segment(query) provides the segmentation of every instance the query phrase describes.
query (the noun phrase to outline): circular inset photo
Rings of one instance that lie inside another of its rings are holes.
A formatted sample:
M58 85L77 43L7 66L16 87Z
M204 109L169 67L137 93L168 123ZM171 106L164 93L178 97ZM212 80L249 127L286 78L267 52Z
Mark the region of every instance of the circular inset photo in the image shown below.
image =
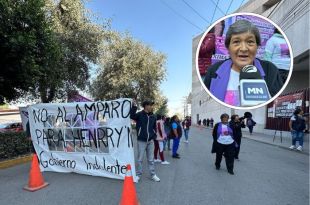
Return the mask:
M198 76L204 88L209 95L218 102L231 108L238 109L254 109L265 105L274 100L285 88L289 80L292 73L293 61L293 53L289 42L285 34L280 27L270 20L257 14L249 13L236 13L221 18L208 28L200 40L196 53L196 67Z

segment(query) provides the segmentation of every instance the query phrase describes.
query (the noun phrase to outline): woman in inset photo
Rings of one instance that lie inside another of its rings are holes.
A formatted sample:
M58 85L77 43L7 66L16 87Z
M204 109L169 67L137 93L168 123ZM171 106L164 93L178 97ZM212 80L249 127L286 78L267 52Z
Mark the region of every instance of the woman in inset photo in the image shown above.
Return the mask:
M260 77L265 81L271 98L278 93L282 87L283 83L277 67L271 62L256 58L256 56L258 49L261 44L261 37L258 28L248 20L238 20L228 28L225 39L225 47L227 48L229 55L229 59L218 62L208 67L204 81L207 88L216 98L225 103L234 106L242 106L240 102L240 72L242 68L249 65L253 65L256 67Z

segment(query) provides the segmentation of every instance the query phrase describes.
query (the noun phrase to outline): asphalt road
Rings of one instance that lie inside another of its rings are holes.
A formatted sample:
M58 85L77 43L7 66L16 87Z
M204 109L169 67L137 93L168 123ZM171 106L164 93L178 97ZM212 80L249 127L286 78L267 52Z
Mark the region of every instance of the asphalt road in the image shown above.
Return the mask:
M235 161L235 176L227 174L223 160L221 170L217 171L214 166L214 155L210 154L212 140L209 130L204 129L192 128L190 132L190 143L186 144L182 142L180 148L181 159L172 159L170 153L166 153L166 159L172 163L168 165L156 165L157 175L161 178L161 182L157 183L150 180L146 171L136 187L139 200L142 205L196 205L200 204L223 205L309 205L309 156L270 145L261 143L247 139L243 139L241 148L240 161ZM43 173L46 181L51 184L47 187L36 192L27 192L22 189L27 182L30 163L0 170L0 204L19 205L63 204L86 205L90 204L115 205L119 203L123 182L118 180L75 174L67 174L48 172Z

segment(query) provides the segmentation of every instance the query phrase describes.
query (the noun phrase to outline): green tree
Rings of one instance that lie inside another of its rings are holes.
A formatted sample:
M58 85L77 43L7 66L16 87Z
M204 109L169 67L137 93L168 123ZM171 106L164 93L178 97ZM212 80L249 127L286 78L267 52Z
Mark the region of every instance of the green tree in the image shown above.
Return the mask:
M41 78L38 88L43 102L49 102L54 99L57 92L61 94L66 94L72 90L78 89L84 89L89 84L88 80L90 76L89 71L92 66L98 63L99 58L101 54L101 47L104 35L104 30L108 24L98 25L91 22L91 17L85 7L83 0L62 0L58 1L50 0L45 0L46 4L46 12L50 21L57 40L63 51L63 55L57 67L46 67L46 78Z
M158 114L163 116L167 116L168 114L168 107L167 102L168 104L168 99L166 97L162 97L163 99L158 103L159 105L157 109L155 107L156 111L155 114Z
M43 1L33 0L26 0L28 1L18 0L14 1L8 0L0 0L0 63L1 67L0 72L0 94L10 100L17 98L23 91L27 91L35 87L36 82L40 80L44 73L46 67L52 67L56 66L61 54L60 48L55 40L53 33L48 22L46 21Z
M91 17L86 9L82 0L60 0L56 1L52 0L0 0L0 62L1 66L0 73L0 94L10 100L18 97L28 91L32 91L35 97L39 96L42 102L51 102L57 95L61 98L69 91L77 88L84 89L88 84L88 80L90 76L89 70L93 65L97 63L102 50L101 47L103 40L105 26L98 25L91 22Z
M163 53L154 51L148 46L132 38L128 33L124 34L120 34L116 32L109 31L105 35L105 41L102 58L101 59L101 68L98 69L98 77L91 83L90 90L95 99L113 99L122 97L135 98L139 104L146 99L158 102L158 97L160 96L159 87L160 83L165 79L166 73L165 65L166 61L166 57ZM157 106L161 106L158 103Z

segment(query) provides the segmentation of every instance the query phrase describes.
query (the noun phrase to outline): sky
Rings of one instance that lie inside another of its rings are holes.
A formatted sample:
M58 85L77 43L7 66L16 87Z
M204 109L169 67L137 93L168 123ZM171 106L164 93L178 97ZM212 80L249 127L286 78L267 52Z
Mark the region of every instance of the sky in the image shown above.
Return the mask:
M134 38L150 46L156 51L160 51L167 55L167 65L166 63L167 76L166 81L162 83L160 87L162 92L168 99L168 108L170 114L183 112L183 102L184 96L188 96L191 91L192 77L192 39L207 30L208 26L225 15L233 12L248 0L155 0L151 1L143 0L133 0L129 1L121 0L91 0L86 2L86 8L90 10L100 18L112 20L111 29L121 32L130 32Z

